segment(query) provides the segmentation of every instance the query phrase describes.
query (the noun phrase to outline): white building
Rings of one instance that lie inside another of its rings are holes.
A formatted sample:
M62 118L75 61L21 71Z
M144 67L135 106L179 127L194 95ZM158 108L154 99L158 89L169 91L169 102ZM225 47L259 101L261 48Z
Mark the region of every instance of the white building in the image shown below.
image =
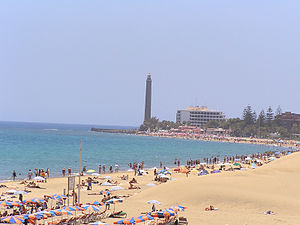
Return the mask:
M176 122L184 123L190 122L190 125L193 126L203 127L206 125L208 121L213 120L223 120L225 119L225 115L220 111L212 110L208 108L203 106L201 107L195 106L197 107L190 107L184 110L178 110L176 114Z

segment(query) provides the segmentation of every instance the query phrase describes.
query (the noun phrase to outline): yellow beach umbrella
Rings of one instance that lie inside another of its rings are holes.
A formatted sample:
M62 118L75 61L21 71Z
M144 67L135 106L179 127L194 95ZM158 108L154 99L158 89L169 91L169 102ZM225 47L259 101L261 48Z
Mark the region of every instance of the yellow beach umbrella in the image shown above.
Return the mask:
M91 173L95 172L95 170L89 170L86 172Z

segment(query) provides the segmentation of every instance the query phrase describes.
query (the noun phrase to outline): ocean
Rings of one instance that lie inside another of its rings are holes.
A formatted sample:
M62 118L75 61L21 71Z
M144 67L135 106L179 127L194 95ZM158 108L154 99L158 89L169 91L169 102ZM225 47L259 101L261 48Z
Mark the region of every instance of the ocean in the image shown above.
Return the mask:
M111 165L119 164L120 170L128 170L128 163L145 161L145 168L158 167L161 160L165 166L172 166L175 159L179 159L183 164L189 159L201 159L212 156L228 156L238 154L248 154L272 150L273 151L278 150L278 147L247 144L240 144L203 141L171 138L161 138L119 134L99 133L90 131L91 127L119 129L128 129L134 127L103 126L64 124L34 123L10 122L0 122L0 180L4 180L11 179L13 170L17 171L17 179L26 178L29 169L33 170L36 168L50 169L50 176L60 176L62 168L71 168L73 172L77 172L78 168L80 153L80 140L82 140L82 166L98 171L98 164L105 164L107 169Z

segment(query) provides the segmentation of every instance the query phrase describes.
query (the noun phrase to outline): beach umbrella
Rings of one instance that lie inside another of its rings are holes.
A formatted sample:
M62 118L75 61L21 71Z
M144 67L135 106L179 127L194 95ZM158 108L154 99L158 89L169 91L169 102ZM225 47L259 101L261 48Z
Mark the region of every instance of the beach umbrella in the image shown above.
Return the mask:
M139 219L143 222L149 220L153 220L154 218L148 214L147 214L145 215L144 215L137 217Z
M212 174L217 173L221 173L221 171L219 170L215 170L211 172Z
M207 170L202 170L199 174L198 172L198 176L200 176L209 174Z
M45 215L49 217L53 216L53 214L48 211L42 211L37 213L40 214Z
M193 169L189 172L200 172L196 169Z
M89 223L89 225L110 225L105 223L104 223L100 221L97 222Z
M1 222L4 222L14 224L23 224L24 220L24 217L22 216L9 216L1 218Z
M111 199L107 201L106 200L106 204L114 204L114 211L115 209L115 203L119 203L123 202L123 199L118 199L114 198L112 199Z
M103 186L114 186L114 185L108 182L104 182L99 185Z
M241 166L241 164L239 163L235 163L232 165L237 166Z
M83 205L85 206L81 206L87 211L95 211L99 212L101 208L97 207L93 205Z
M84 211L84 209L80 207L76 206L71 206L73 207L69 206L64 206L66 207L61 208L68 211Z
M162 174L157 175L161 178L163 178L170 179L170 177L166 175Z
M18 190L12 189L8 190L5 192L9 194L13 194Z
M120 186L116 186L109 188L110 191L123 190L124 188Z
M101 176L101 174L97 173L93 173L90 175L95 176Z
M150 200L146 202L148 203L146 204L153 204L162 205L162 203L156 200Z
M90 204L92 205L106 205L102 202L94 201L94 202Z
M190 171L184 166L182 167L181 168L180 172L183 173L188 173Z
M116 224L135 224L141 222L145 222L140 219L136 217L133 217L129 219L124 219L113 223Z
M52 214L51 215L55 216L59 216L62 215L62 212L61 212L57 210L51 210L48 212Z
M168 172L164 169L159 171L158 170L157 174L165 174L163 173Z
M38 203L42 203L45 201L42 199L36 198L32 198L34 199L24 200L23 203L32 203L37 204Z
M59 209L57 210L53 210L56 211L60 213L62 214L60 215L72 215L74 214L69 211L63 209Z
M164 216L169 216L167 217L174 216L176 215L174 214L178 214L174 211L173 212L166 209L162 211ZM158 213L160 213L159 211Z
M19 202L16 202L4 200L5 201L2 201L0 202L0 206L6 206L4 207L9 206L20 206L23 204Z
M113 193L109 191L100 191L100 195L102 195L106 194L107 195L111 195Z
M40 176L36 176L38 177L34 177L33 180L40 181L45 181L45 178L44 178Z
M178 208L180 212L181 211L184 211L187 207L182 206L178 205L177 206L173 206L173 208Z
M123 202L123 199L118 199L115 198L111 199L105 202L108 204L112 204L119 203Z
M24 191L17 191L12 194L17 195L21 194L24 195L24 194L28 194L28 192Z
M87 173L92 173L96 171L94 170L90 169L92 170L87 170Z
M153 217L159 217L158 212L157 211L149 213L150 216Z
M55 194L51 196L52 199L59 200L64 200L68 198L66 195L61 195Z

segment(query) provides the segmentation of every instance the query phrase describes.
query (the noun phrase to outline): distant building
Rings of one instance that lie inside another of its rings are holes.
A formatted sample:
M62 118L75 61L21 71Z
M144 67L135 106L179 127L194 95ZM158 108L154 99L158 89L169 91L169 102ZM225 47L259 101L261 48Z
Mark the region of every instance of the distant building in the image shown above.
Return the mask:
M146 86L145 103L145 108L144 121L149 120L151 117L151 95L152 83L151 74L148 74L147 77L146 82Z
M289 112L285 112L278 116L278 119L288 125L293 125L291 124L296 123L300 124L300 114L293 113Z
M176 114L176 122L184 123L188 123L188 121L191 126L203 127L211 120L224 120L225 116L223 112L214 110L208 108L203 106L201 107L195 106L197 107L190 107L184 110L178 110Z

